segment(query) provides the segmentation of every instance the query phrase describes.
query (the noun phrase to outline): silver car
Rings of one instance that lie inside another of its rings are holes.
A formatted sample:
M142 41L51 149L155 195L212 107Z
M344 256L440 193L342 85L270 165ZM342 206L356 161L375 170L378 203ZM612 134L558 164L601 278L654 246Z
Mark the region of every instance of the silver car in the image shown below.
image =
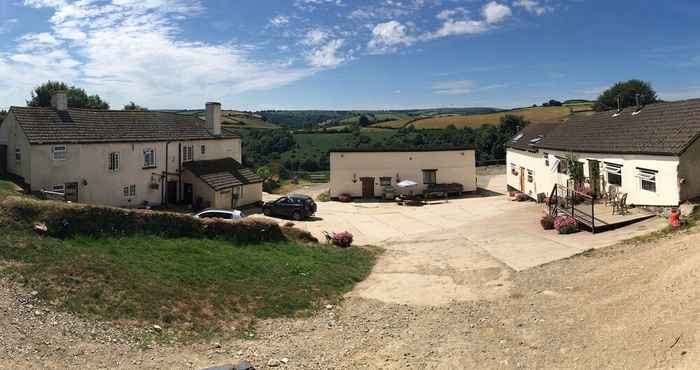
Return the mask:
M217 219L229 221L234 221L243 219L245 216L242 211L236 210L227 210L211 209L207 209L193 216L199 219Z

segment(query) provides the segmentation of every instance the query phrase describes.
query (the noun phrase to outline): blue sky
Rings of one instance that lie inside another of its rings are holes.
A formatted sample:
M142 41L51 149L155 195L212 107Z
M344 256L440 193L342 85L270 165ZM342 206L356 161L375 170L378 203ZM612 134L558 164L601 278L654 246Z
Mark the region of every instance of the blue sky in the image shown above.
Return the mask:
M2 0L0 10L0 107L23 105L32 87L48 80L62 80L101 95L116 108L132 100L150 108L197 108L212 100L221 101L226 109L385 109L464 106L518 107L551 99L591 98L616 81L635 78L651 81L662 99L675 100L700 96L700 43L699 34L700 3L694 0L653 1L533 0L242 0Z

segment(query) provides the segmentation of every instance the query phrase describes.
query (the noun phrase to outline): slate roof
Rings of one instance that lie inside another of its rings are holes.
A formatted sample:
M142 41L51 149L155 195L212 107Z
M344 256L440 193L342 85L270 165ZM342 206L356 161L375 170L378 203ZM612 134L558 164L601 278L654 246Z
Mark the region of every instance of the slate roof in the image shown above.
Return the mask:
M542 141L552 131L562 124L561 122L553 122L549 123L533 123L529 124L514 137L506 143L507 147L531 151L535 151L539 148L536 145Z
M645 106L635 115L636 107L625 108L618 116L615 111L600 112L589 116L580 116L574 117L549 132L542 141L536 144L536 148L596 153L637 154L679 156L700 136L700 98L682 101L659 103Z
M413 148L399 147L389 147L367 148L344 148L332 149L328 152L350 153L357 152L363 153L362 152L370 153L379 152L432 152L453 151L457 151L474 150L477 148L473 146L447 147L417 147Z
M31 144L65 144L88 143L125 142L145 142L158 141L226 139L240 137L237 133L224 129L221 136L215 136L206 129L204 121L196 117L171 113L148 111L126 111L106 110L72 109L61 111L51 108L19 107L12 107L10 110Z
M263 181L252 169L245 167L233 158L223 158L225 159L208 160L188 162L184 163L183 167L191 172L216 191L227 189L237 186L258 183Z

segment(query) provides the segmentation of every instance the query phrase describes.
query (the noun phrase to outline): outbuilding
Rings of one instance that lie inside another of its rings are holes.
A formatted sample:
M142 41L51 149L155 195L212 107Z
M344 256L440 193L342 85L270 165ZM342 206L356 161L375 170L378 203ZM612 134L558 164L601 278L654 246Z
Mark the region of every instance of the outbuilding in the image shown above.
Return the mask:
M700 98L682 101L658 103L646 106L637 106L615 111L599 112L589 116L576 116L561 124L536 124L527 126L507 143L507 181L509 188L522 192L535 199L538 194L549 194L556 185L570 186L570 176L567 161L574 159L583 171L585 184L596 192L605 192L612 186L622 193L627 194L627 204L647 206L677 206L683 202L700 196Z
M461 192L472 192L476 190L476 174L475 151L474 147L455 147L453 148L402 148L338 149L330 151L330 196L335 199L344 194L357 198L374 198L382 196L385 188L390 187L396 187L400 182L408 180L416 183L415 192L421 192L438 185L461 185Z

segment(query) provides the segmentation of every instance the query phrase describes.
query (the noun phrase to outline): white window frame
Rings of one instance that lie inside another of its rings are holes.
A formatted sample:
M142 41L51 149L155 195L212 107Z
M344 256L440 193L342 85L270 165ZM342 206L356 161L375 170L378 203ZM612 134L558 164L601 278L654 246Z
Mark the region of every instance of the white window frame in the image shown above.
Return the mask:
M67 147L66 145L55 145L53 146L52 147L52 159L56 161L57 160L64 160L66 159Z
M206 145L204 144L202 144L200 148L201 154L204 155L206 154Z
M194 145L189 144L191 145L183 145L182 156L182 161L185 162L189 162L194 161Z
M15 160L17 163L21 163L22 159L22 153L21 148L17 147L15 149Z
M606 180L608 184L618 186L622 186L623 179L622 176L622 171L623 165L621 165L613 163L605 162L605 165L604 169L606 173ZM620 178L620 184L611 183L610 181L610 177L611 173L613 175L618 175Z
M528 169L527 172L527 182L529 183L533 183L534 181L534 171Z
M437 169L424 169L422 170L423 184L426 185L433 185L437 184ZM426 182L426 175L431 175L428 177L432 177L433 178L427 180L431 180Z
M384 176L380 177L380 186L392 186L392 177L390 176ZM388 178L388 182L386 181Z
M143 150L144 159L143 168L146 169L156 168L157 167L156 154L155 150L151 148L148 148ZM150 156L150 162L149 159L149 154Z
M110 152L108 156L108 170L113 173L118 173L120 170L120 160L121 160L119 152Z
M126 198L131 198L136 196L136 186L135 184L131 184L129 185L123 186L122 191L123 196Z
M655 193L657 192L657 181L656 176L657 178L658 171L647 169L637 168L637 176L639 179L639 188L644 191ZM646 182L653 185L653 190L647 189L644 188L644 183Z
M53 192L65 194L65 184L55 184L52 186L52 190Z

